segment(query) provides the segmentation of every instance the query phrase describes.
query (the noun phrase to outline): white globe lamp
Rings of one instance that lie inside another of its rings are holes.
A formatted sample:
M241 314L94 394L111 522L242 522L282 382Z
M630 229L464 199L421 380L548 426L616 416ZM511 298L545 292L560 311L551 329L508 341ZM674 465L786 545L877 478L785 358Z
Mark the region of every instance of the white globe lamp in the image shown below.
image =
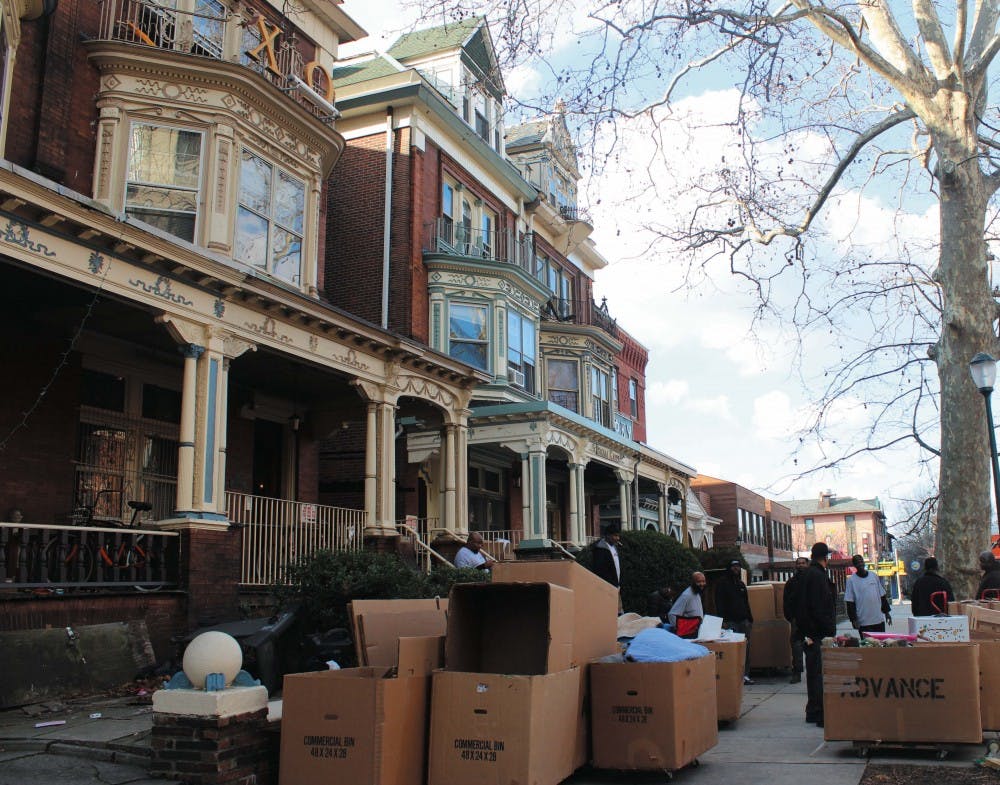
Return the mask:
M218 631L208 631L199 635L189 643L183 656L183 671L195 689L204 689L208 674L219 673L223 674L225 686L231 685L242 667L243 656L239 644L231 635Z

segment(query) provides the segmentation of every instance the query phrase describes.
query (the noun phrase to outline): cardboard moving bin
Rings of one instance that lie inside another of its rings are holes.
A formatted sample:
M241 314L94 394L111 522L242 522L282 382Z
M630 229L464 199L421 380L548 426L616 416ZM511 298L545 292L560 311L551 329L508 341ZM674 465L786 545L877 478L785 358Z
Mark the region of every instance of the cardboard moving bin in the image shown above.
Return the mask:
M979 678L979 651L977 645L940 643L903 647L824 648L822 652L824 685L824 739L829 740L869 741L920 743L979 743L982 739Z
M717 719L721 722L731 722L740 719L743 693L743 677L746 647L746 641L715 641L697 641L715 654L716 668Z
M748 599L755 624L760 622L771 621L777 619L774 590L771 583L758 583L747 586Z
M410 600L356 600L348 604L351 616L358 664L364 666L390 667L396 664L397 642L400 637L442 636L446 633L447 600L437 599L414 599Z
M594 767L620 770L671 771L681 768L717 744L718 736L716 705L716 657L709 655L698 659L672 663L592 663L590 668L593 756Z
M430 679L430 672L440 665L443 639L439 637L398 639L399 675L393 678L393 669L366 667L285 675L283 686L279 785L329 785L333 783L364 783L368 785L423 785L426 760Z
M536 675L566 670L572 666L572 657L574 596L571 590L548 583L489 584L469 583L454 585L450 591L444 668L450 671Z
M792 662L790 642L790 623L783 619L759 622L755 620L751 631L750 642L750 669L786 669L792 667Z
M556 785L575 771L574 751L581 698L580 669L573 668L559 672L534 676L440 671L433 674L432 713L428 781L432 785L493 785L512 783L536 785Z

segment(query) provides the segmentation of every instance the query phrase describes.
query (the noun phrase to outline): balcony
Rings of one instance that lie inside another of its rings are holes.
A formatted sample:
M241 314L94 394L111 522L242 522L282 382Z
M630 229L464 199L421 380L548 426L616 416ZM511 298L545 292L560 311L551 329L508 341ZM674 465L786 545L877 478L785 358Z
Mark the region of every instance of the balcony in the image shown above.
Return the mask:
M100 40L119 42L211 60L240 64L270 82L322 122L332 122L337 114L332 105L333 97L329 74L314 64L306 70L306 60L298 50L298 41L294 31L271 29L255 16L244 17L234 13L218 0L206 0L197 4L195 11L172 7L178 1L169 0L159 3L149 0L99 0L101 12ZM314 80L316 74L322 74L318 85ZM258 49L258 54L253 58L248 53Z
M576 300L558 298L553 296L542 305L541 312L542 321L551 321L596 327L601 329L614 338L618 337L616 320L609 315L605 297L599 305L589 298Z
M559 205L559 211L560 215L564 220L573 222L580 221L590 224L591 222L589 212L574 205Z
M529 233L519 235L511 230L494 230L486 231L475 229L442 217L427 226L428 243L424 250L427 253L449 255L477 261L484 261L514 265L530 276L534 266L534 252L533 235Z

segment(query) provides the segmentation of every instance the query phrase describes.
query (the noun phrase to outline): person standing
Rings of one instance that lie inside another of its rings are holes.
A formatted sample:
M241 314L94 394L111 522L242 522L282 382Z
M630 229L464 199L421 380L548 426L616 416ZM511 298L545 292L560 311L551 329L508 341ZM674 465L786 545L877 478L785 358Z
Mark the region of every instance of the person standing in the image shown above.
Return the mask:
M593 545L593 564L592 569L594 573L617 588L620 588L621 572L618 548L621 537L620 525L616 523L609 523L605 528L602 538Z
M932 596L942 592L946 593L947 603L955 599L953 590L949 582L937 572L939 567L936 557L928 557L924 563L924 574L914 582L911 592L911 612L913 616L929 616L939 613L947 613L947 604L936 608L931 601Z
M785 584L783 592L783 613L790 626L790 645L792 653L792 674L790 678L790 683L800 683L804 669L803 662L803 645L802 636L798 628L795 614L802 575L808 569L809 560L804 557L798 557L795 561L795 571L791 578Z
M702 597L706 584L706 579L703 573L697 571L692 573L690 585L681 594L670 609L668 615L669 622L673 627L678 636L684 638L695 638L697 634L704 616Z
M857 572L847 577L844 599L848 616L854 628L860 632L885 632L887 623L891 623L891 609L881 581L876 574L866 569L864 557L856 553L852 558L852 564Z
M983 571L983 577L980 583L975 596L973 599L978 600L983 599L984 592L990 591L992 600L997 598L993 596L1000 588L1000 565L992 551L983 551L979 557L980 566Z
M716 613L723 618L723 625L732 631L743 633L746 637L746 656L744 666L744 684L750 685L754 683L749 674L750 650L750 641L753 619L746 586L741 577L741 561L732 559L726 572L716 585L715 594Z
M796 593L796 623L803 640L807 688L806 721L824 727L823 707L822 658L821 640L836 635L836 617L834 589L826 570L830 550L825 542L819 542L812 545L810 565L798 581Z

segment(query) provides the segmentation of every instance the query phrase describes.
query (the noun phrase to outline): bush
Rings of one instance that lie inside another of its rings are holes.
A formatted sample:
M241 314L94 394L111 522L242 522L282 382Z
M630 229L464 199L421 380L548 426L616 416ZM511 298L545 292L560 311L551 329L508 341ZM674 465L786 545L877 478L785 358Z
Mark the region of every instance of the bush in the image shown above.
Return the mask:
M727 569L731 561L738 560L743 568L749 570L749 567L738 547L734 545L715 547L707 550L695 552L700 563L702 571L706 573L722 571Z
M447 597L451 585L457 582L470 582L488 580L488 575L477 569L436 569L429 576L408 566L395 555L370 551L344 552L319 551L295 564L289 570L290 585L275 587L274 592L282 604L300 602L302 620L307 631L322 631L336 627L351 628L346 603L356 599L405 599Z
M652 530L634 531L623 531L619 553L621 572L621 596L624 611L646 614L649 596L652 592L665 586L683 587L689 584L691 573L699 569L699 562L693 551L667 535ZM578 557L578 562L589 569L593 564L592 546L583 550Z

